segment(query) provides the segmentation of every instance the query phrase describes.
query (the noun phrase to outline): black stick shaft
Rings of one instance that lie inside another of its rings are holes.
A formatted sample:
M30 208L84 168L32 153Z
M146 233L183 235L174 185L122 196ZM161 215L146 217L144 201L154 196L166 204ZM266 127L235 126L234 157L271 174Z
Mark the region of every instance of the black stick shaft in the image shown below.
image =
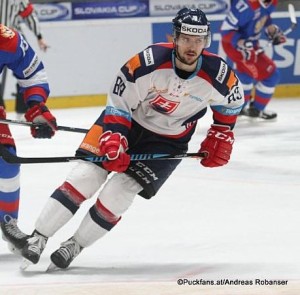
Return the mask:
M0 119L0 123L7 124L12 124L25 126L29 127L38 126L42 124L36 124L31 122L27 122L16 120L4 119ZM57 126L57 130L64 131L80 133L87 133L88 131L88 129L79 128L75 127L61 126Z
M77 160L84 160L92 162L103 162L108 160L105 156L77 156L55 157L34 157L36 158L28 157L20 157L10 153L6 148L6 147L0 144L0 157L8 163L13 164L27 164L50 163L54 163L69 162ZM183 154L175 154L177 155L169 154L130 154L131 161L136 161L157 160L173 160L187 158L191 158L202 159L207 155L204 153L185 153Z

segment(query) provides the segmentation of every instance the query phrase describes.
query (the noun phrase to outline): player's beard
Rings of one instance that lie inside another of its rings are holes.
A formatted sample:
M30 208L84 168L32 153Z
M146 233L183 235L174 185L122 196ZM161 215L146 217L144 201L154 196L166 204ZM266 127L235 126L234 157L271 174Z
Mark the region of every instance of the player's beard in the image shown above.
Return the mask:
M198 60L201 54L200 54L197 56L195 55L194 59L190 60L190 61L188 60L177 51L179 50L176 50L176 56L181 63L182 61L182 63L187 65L190 66L196 63L197 63ZM194 51L193 53L195 53Z

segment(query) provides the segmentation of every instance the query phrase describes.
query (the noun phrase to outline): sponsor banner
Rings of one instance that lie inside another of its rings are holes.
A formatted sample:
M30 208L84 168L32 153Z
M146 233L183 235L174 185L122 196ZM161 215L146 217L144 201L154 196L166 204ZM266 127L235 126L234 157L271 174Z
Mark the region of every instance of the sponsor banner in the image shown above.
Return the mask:
M280 72L281 78L279 84L300 84L300 26L297 26L295 30L286 36L287 38L287 42L281 45L275 46L269 46L264 33L262 33L262 39L260 40L260 44L265 50L266 54L274 60ZM211 22L212 40L211 45L208 50L213 53L221 55L231 66L232 64L225 54L220 41L221 39L220 28L222 21L220 20L209 21ZM152 33L153 43L162 42L172 42L172 23L152 23ZM284 31L289 27L290 23L289 17L281 17L273 19L273 22L279 26Z
M88 19L109 18L132 17L136 17L149 16L149 7L148 0L140 0L118 1L117 0L113 1L89 2L83 3L73 3L72 5L73 15L73 19Z
M53 21L66 20L70 20L72 16L71 3L49 3L47 4L34 4L34 7L37 13L38 17L40 21Z
M150 16L175 16L177 12L181 9L185 7L192 8L197 8L208 14L226 13L229 10L230 0L184 0L186 1L178 0L168 0L164 1L158 0L149 0L149 8Z

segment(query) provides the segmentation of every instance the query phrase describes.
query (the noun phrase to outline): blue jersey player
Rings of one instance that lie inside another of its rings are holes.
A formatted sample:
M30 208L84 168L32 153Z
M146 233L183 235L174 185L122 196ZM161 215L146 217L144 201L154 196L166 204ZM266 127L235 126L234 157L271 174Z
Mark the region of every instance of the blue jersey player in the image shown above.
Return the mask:
M49 94L49 87L45 70L43 64L34 51L20 33L5 26L0 23L0 74L5 66L12 71L16 78L28 109L25 115L26 121L37 123L43 123L38 127L31 127L31 135L36 138L51 138L54 134L57 127L55 118L50 112L45 104ZM20 188L20 165L16 164L8 164L0 158L0 224L2 232L2 237L17 248L23 247L27 237L19 229L17 224L19 208ZM16 146L8 125L0 123L0 144L5 146L11 153L16 153ZM0 105L0 118L5 120L6 114L4 107Z
M236 71L243 85L245 97L245 106L241 114L256 118L258 117L267 120L273 119L277 117L277 113L265 111L266 107L273 95L275 88L279 81L279 72L274 62L259 47L259 39L262 33L266 34L273 45L278 45L283 43L287 40L279 27L272 23L271 13L274 11L277 4L277 0L231 0L231 8L221 27L222 39L222 43L224 50L227 55L236 65Z

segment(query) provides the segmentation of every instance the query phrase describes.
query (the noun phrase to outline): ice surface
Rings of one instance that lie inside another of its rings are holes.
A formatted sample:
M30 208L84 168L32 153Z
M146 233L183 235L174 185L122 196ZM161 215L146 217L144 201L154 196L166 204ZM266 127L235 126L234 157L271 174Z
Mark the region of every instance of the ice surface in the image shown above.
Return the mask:
M196 159L185 159L156 196L150 201L137 197L131 208L125 213L121 221L109 234L81 253L67 270L50 273L45 272L50 262L49 256L59 245L73 234L86 212L95 203L95 198L85 202L71 221L50 239L38 265L31 266L25 273L18 270L22 258L11 255L5 243L0 239L0 294L42 294L50 294L55 286L80 286L75 293L85 294L94 285L114 283L111 290L119 290L118 286L124 282L149 284L170 283L174 287L178 278L213 280L228 279L250 280L256 278L289 280L290 284L300 279L300 235L300 99L273 99L269 108L279 113L276 122L254 122L241 118L235 128L236 140L231 162L225 167L212 169L201 167ZM20 228L29 234L33 230L35 221L51 193L63 182L67 174L76 163L23 165L19 224ZM17 143L19 156L72 156L84 135L61 131L51 140L38 140L31 138L28 127L10 125ZM103 108L82 108L80 109L54 110L59 125L89 128ZM190 145L189 152L196 152L211 122L211 113L198 122L198 128ZM142 289L126 294L169 294L162 289L147 293ZM174 291L170 294L190 294L186 288L178 293ZM202 294L226 294L216 288L214 293ZM7 118L14 119L15 114L9 113ZM279 287L272 294L293 294L279 293ZM56 294L66 294L61 292L56 290ZM240 294L249 294L245 290Z

